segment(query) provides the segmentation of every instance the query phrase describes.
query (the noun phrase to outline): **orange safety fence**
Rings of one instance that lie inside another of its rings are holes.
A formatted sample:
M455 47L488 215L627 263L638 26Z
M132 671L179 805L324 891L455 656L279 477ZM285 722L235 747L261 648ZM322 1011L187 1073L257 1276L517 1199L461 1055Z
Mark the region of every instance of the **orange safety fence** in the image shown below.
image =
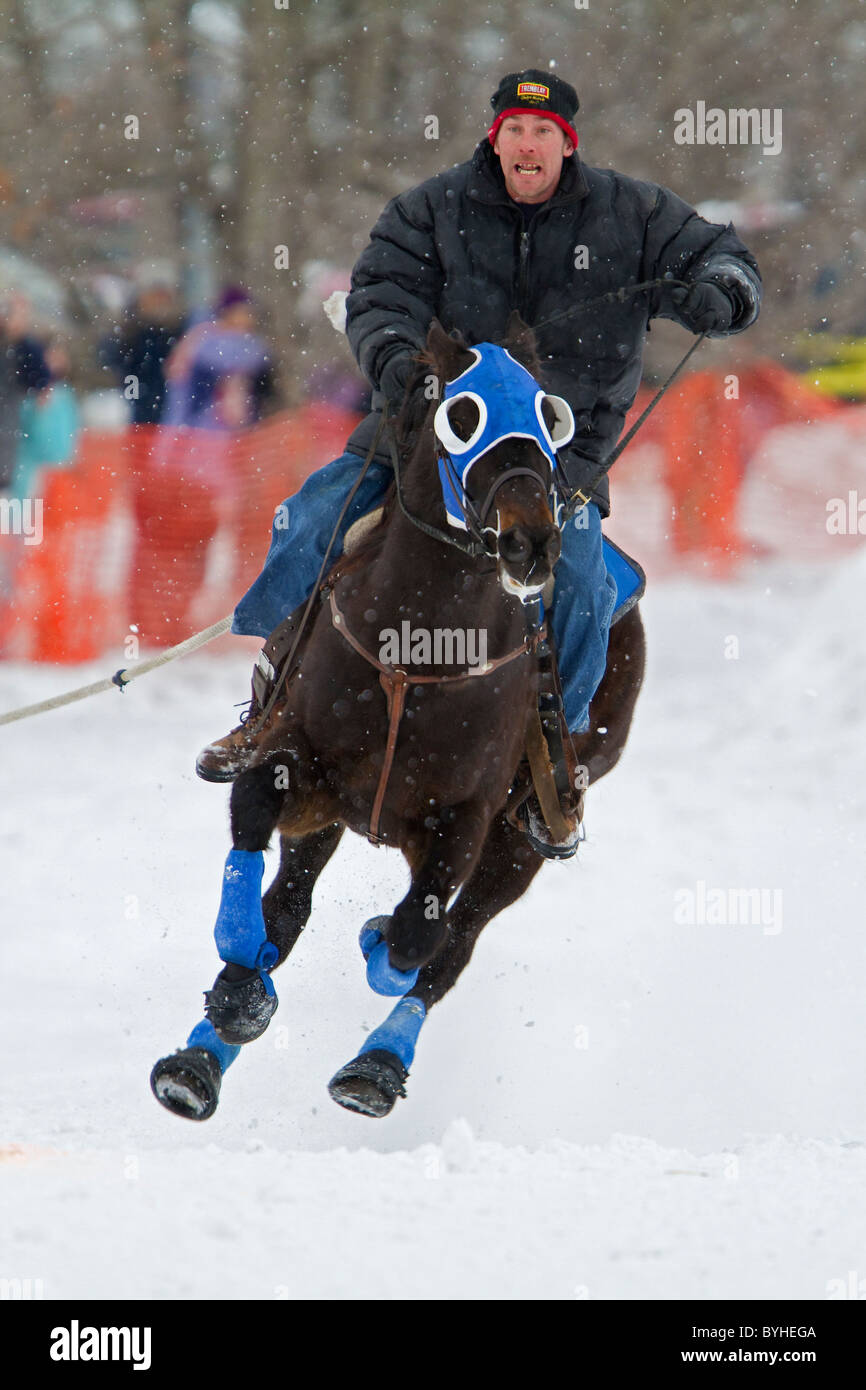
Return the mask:
M336 408L312 405L276 416L251 429L224 436L201 430L141 426L119 433L82 432L74 464L66 469L44 469L39 480L42 526L41 542L30 545L21 534L0 535L0 574L5 575L5 593L0 595L0 654L7 658L71 663L93 659L112 646L121 651L130 626L146 647L171 645L228 614L259 571L267 552L274 511L316 467L341 454L359 416Z
M41 472L42 538L30 544L6 524L0 537L0 656L25 660L75 662L93 659L112 647L120 651L131 624L146 647L171 645L228 614L259 572L267 551L274 511L318 467L341 454L358 417L335 407L316 404L280 414L249 430L221 436L209 431L138 427L119 433L83 432L73 467ZM792 424L811 428L811 437L825 424L841 423L841 458L833 475L837 488L864 478L862 457L854 458L866 428L866 408L835 404L774 363L755 363L734 378L715 371L697 371L676 382L613 469L613 536L655 573L696 555L716 573L727 573L749 545L740 514L744 482L760 469L765 441ZM820 511L821 460L816 458L804 482L801 444L799 469L790 466L791 493L782 482L783 501L814 526ZM629 426L651 398L643 388L626 422Z
M38 660L82 661L99 654L122 623L124 564L116 528L119 502L118 436L88 435L72 468L47 471L40 498L31 499L42 515L38 542L31 545L26 538L15 534L2 537L2 561L7 589L0 613L0 649L5 657Z
M734 572L743 556L792 550L802 559L841 557L843 547L827 545L826 500L835 491L866 485L866 408L830 401L778 364L765 361L750 363L736 373L697 370L676 382L615 466L611 476L613 515L610 528L616 540L637 556L653 576L696 561L703 572L722 576ZM625 423L628 428L653 396L643 387Z

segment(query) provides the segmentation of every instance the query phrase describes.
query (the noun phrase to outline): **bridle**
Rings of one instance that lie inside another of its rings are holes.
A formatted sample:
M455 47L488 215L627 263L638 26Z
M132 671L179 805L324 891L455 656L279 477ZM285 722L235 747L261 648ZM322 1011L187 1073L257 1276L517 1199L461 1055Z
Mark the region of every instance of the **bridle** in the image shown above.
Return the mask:
M511 467L497 474L482 503L476 507L469 496L455 467L451 455L440 446L439 456L451 478L455 494L466 524L467 530L480 549L480 553L496 559L498 553L497 546L498 530L487 523L496 497L501 488L518 477L529 477L539 485L544 486L540 473L534 469L523 466ZM545 490L552 495L557 489L556 473L552 471L549 485ZM557 512L562 504L557 493ZM493 537L492 543L486 539L488 535Z
M519 478L529 478L545 491L550 500L554 522L560 529L568 498L564 493L565 477L557 462L555 445L548 434L548 443L540 452L549 472L546 479L540 468L517 465L500 470L495 475L482 501L477 505L468 492L466 482L468 470L461 475L448 448L438 433L434 433L437 463L448 480L452 505L456 504L467 535L466 540L452 527L449 531L425 521L408 508L403 490L402 461L394 430L390 428L388 435L398 503L405 516L419 529L436 539L459 549L470 556L498 560L498 529L489 522L498 494L503 487ZM535 435L520 432L508 432L494 442L497 446L509 439L522 439L537 443ZM567 402L559 401L567 412L573 431L573 418ZM444 400L437 409L436 417L447 404ZM387 401L382 414L388 414ZM524 375L528 375L523 367L519 369Z
M391 423L387 400L380 421L380 429L387 434L394 474L398 505L406 518L424 533L475 558L496 558L498 553L485 537L488 532L496 533L484 523L499 488L516 476L528 475L541 482L540 475L531 469L510 469L497 476L480 508L476 508L466 494L449 454L440 447L440 456L452 476L458 502L464 515L468 538L434 525L419 517L407 506L402 484L400 450ZM554 498L554 518L560 530L574 514L589 503L592 493L640 429L691 357L708 335L703 331L685 353L634 424L604 460L591 480L581 489L570 484L563 462L557 460L548 491ZM602 303L613 302L624 303L628 295L647 292L660 287L689 287L689 282L670 277L663 277L610 291L585 302L557 312L533 326L535 331Z
M497 554L485 538L483 523L468 498L462 499L462 489L456 494L464 507L468 539L426 521L410 510L405 500L402 484L401 461L397 442L393 429L388 429L388 440L392 461L398 505L406 518L421 532L442 543L458 549L472 558L495 558ZM387 400L381 414L386 427L390 424Z

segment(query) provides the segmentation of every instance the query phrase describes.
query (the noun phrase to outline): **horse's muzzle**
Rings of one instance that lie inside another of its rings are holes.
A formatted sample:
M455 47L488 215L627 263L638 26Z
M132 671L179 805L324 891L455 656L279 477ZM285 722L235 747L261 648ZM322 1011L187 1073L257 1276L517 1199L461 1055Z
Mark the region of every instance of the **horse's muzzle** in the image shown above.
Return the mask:
M540 591L551 577L561 549L561 539L559 529L553 524L533 524L521 523L510 527L499 535L498 542L499 571L500 581L508 593L529 597Z

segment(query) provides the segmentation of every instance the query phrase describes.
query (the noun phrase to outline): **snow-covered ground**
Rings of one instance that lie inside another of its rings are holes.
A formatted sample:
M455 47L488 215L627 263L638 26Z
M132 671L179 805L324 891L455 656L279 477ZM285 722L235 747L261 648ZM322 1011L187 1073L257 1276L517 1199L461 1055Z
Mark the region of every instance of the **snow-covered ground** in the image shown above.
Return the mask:
M203 1126L177 1119L156 1105L147 1085L152 1062L184 1041L218 966L211 934L228 840L226 792L197 781L191 766L197 746L228 728L247 685L247 656L191 658L109 695L0 730L4 774L0 1184L0 1278L41 1279L45 1297L823 1298L853 1270L866 1279L866 1032L862 866L866 820L865 552L824 567L754 566L728 585L681 579L653 586L644 603L650 672L624 762L588 795L588 840L574 863L546 867L525 899L487 928L464 979L424 1025L406 1098L384 1122L351 1115L329 1100L325 1084L391 1006L368 990L356 938L361 923L402 895L402 861L357 840L345 844L321 881L312 919L289 964L275 977L281 1004L270 1030L226 1074L219 1113ZM0 709L95 679L124 662L122 650L95 666L75 669L0 667ZM749 901L751 920L730 920Z

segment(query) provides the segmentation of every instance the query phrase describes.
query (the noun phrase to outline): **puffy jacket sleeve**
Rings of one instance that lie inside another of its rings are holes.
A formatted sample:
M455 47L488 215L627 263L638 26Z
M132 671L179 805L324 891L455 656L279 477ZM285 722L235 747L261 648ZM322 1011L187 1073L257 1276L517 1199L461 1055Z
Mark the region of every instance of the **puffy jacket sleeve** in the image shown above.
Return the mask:
M646 226L642 280L669 277L685 281L712 280L725 290L733 302L734 312L731 327L726 333L711 336L727 336L741 331L754 322L759 313L762 291L762 281L756 260L737 235L732 225L725 226L708 222L683 200L667 189L658 186ZM661 290L652 292L649 317L669 318L682 323L675 307Z
M425 345L429 323L434 315L443 281L443 274L435 243L432 207L425 184L393 199L385 208L374 227L368 244L353 269L350 293L346 302L346 330L350 345L363 374L376 389L383 389L383 374L389 361L418 351Z

